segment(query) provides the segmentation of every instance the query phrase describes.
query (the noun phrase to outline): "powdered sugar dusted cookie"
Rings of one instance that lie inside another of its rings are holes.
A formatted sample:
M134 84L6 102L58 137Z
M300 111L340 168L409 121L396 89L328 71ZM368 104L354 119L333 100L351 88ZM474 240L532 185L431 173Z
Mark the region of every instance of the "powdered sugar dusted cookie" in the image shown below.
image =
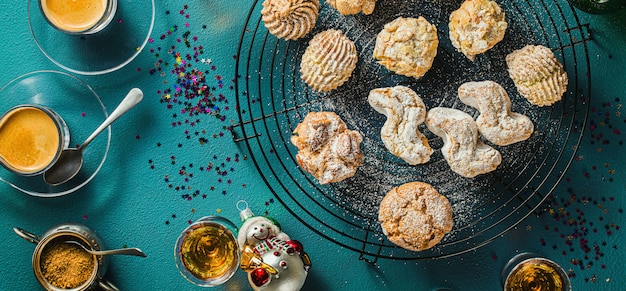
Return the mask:
M355 44L339 30L329 29L315 35L311 40L302 57L300 69L301 77L305 83L317 91L327 92L337 88L349 79L357 65L358 58Z
M568 79L567 75L562 65L551 50L545 46L535 45L528 45L523 48L515 51L506 56L506 60L510 77L512 78L520 94L526 98L532 104L540 106L551 105L560 100L563 94L567 91Z
M437 52L438 42L437 29L424 18L420 16L419 18L406 18L400 17L386 24L383 29L377 36L373 56L381 64L390 70L398 74L417 78L421 78L431 67Z
M418 126L425 121L427 111L424 103L417 93L407 87L401 86L371 90L368 96L368 103L378 112L385 115L387 119L381 130L381 139L388 150L393 154L401 158L408 163L412 165L421 164L428 162L433 151L428 143L428 139L420 132Z
M403 248L414 251L421 251L435 246L453 227L452 208L447 198L439 193L436 189L429 184L422 182L410 182L394 188L387 193L380 204L378 218L384 233L391 242Z
M453 46L471 60L473 61L476 55L483 53L490 49L503 39L508 25L505 19L505 13L495 1L485 0L466 0L458 10L452 12L450 16L449 29L449 35Z
M298 124L291 137L291 141L299 150L296 158L299 165L307 172L314 176L322 184L341 181L354 175L359 167L363 164L364 156L359 148L362 141L362 135L358 132L353 130L349 130L343 120L335 112L310 112L301 123Z
M265 0L262 4L263 8L261 12L263 22L269 32L279 38L290 40L298 39L303 37L313 30L318 17L319 9L319 0Z
M498 84L492 81L483 81L479 82L468 82L461 85L458 90L458 96L462 102L479 110L480 114L476 120L480 134L488 140L496 145L505 146L510 144L528 139L534 131L534 126L531 120L527 116L517 113L511 111L511 104L510 99L505 89Z
M371 14L374 10L376 2L376 0L328 0L327 2L330 6L334 8L339 12L344 15L350 15L357 14L361 12L367 15Z
M464 177L471 178L495 170L502 160L501 155L497 150L483 143L478 137L478 128L476 123L470 115L457 109L441 107L434 107L427 113L426 124L429 130L443 139L444 144L441 150L444 158L448 163L453 171Z

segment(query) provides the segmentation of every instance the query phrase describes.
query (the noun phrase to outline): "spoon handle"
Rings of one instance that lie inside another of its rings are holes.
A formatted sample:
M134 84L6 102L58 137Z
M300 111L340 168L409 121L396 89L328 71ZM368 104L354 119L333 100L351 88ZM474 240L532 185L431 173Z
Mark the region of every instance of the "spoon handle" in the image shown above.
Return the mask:
M80 148L84 148L99 134L105 129L113 122L130 109L140 102L143 98L143 92L137 88L132 88L126 96L117 107L105 120L80 146Z
M136 248L122 248L124 249L104 250L100 251L90 250L89 252L95 255L115 255L113 254L120 255L130 255L135 256L146 257L146 254L141 251L140 249Z
M135 256L146 257L146 254L141 251L140 249L136 248L127 248L107 250L95 250L87 248L86 246L81 243L77 241L71 240L70 240L63 242L65 243L72 244L76 245L80 247L90 254L102 256L103 255L112 255L116 254L123 255L131 255Z

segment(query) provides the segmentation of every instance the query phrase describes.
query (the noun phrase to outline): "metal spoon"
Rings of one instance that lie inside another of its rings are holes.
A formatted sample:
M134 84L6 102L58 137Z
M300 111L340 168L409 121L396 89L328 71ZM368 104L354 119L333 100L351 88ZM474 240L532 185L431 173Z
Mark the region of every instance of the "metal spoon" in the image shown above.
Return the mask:
M106 255L130 255L135 256L146 257L146 254L141 251L140 249L136 248L127 248L108 250L104 250L100 251L88 249L88 248L79 242L77 241L68 240L63 242L77 245L79 246L87 252L93 255L101 256Z
M92 140L118 118L141 101L143 97L143 92L137 88L132 88L119 105L91 135L80 145L76 148L70 148L64 149L56 162L44 174L44 181L49 184L55 186L66 182L74 177L78 173L82 166L83 162L83 157L82 152Z

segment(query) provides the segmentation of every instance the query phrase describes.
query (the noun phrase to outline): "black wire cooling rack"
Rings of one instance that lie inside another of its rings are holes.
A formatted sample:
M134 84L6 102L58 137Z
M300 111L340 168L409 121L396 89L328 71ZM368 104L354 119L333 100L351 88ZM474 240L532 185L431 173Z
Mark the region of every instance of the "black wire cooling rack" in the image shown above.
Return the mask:
M588 43L593 37L588 25L581 24L574 10L563 0L497 1L506 13L508 28L504 40L472 62L454 49L448 36L448 21L450 13L458 8L462 1L394 0L378 0L373 15L342 16L328 5L322 2L319 17L313 32L303 39L295 41L280 40L268 33L261 19L262 1L254 1L243 24L237 56L236 71L238 81L235 86L239 119L233 130L233 137L238 144L245 147L264 181L275 196L293 216L320 236L341 246L359 253L359 258L374 263L380 258L406 260L446 257L467 252L491 242L535 212L560 181L576 155L588 114L591 86ZM374 111L367 102L367 94L374 88L394 86L400 84L411 87L422 97L428 109L437 106L457 108L475 117L478 112L458 101L457 90L465 81L493 80L503 86L509 94L515 111L528 115L535 124L535 132L528 140L504 147L493 146L502 153L503 161L496 171L469 180L453 173L441 155L442 140L421 125L420 129L427 137L435 152L426 165L410 166L387 151L380 138L380 131L386 117ZM401 184L415 180L430 183L452 202L454 214L454 228L439 244L429 250L414 252L397 247L386 239L377 220L379 202L390 189ZM291 135L297 124L311 111L333 111L340 115L351 129L359 130L364 138L362 149L365 155L365 163L352 178L328 185L321 185L298 166L295 157L298 149L290 143ZM439 43L438 52L431 70L421 79L399 76L387 70L372 59L376 35L384 25L399 16L408 17L423 16L438 29ZM532 106L518 94L506 70L505 58L507 54L528 44L540 44L551 48L564 66L569 78L569 88L561 101L550 107ZM299 61L313 34L330 28L341 29L357 46L359 61L351 79L341 87L329 93L314 92L300 79Z

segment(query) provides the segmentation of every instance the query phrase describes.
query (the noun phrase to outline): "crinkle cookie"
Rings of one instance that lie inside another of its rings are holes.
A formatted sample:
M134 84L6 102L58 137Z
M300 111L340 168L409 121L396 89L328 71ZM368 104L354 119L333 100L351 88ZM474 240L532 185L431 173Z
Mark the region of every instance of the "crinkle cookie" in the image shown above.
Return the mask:
M485 0L466 0L459 9L451 13L449 24L449 36L454 47L461 52L468 58L473 61L476 55L483 53L490 49L503 39L508 25L505 19L505 13L495 1Z
M291 141L299 150L296 156L298 164L307 172L314 176L322 184L341 181L352 176L356 173L358 167L362 165L364 160L364 156L359 148L362 141L362 135L357 131L349 130L343 120L335 112L310 112L301 123L298 124L291 137Z
M453 227L453 212L450 203L446 197L442 195L431 185L423 182L410 182L394 188L386 194L381 203L379 209L378 219L384 233L391 242L403 248L414 251L420 251L428 249L436 245Z
M416 78L421 78L431 67L437 52L438 42L437 29L424 18L420 16L419 18L406 18L400 17L386 24L381 32L377 35L373 56L381 64L395 73Z
M457 109L441 107L434 107L427 113L426 124L429 130L443 139L444 144L441 150L444 158L450 166L453 171L464 177L471 178L495 170L502 160L500 152L490 146L483 143L478 137L478 128L476 123L470 115Z
M461 85L458 90L458 96L462 102L477 109L480 113L476 120L479 132L484 137L491 142L497 145L504 146L528 139L534 131L534 126L529 117L519 113L511 112L511 104L510 99L505 89L497 83L492 81L482 81L480 82L468 82Z
M305 83L317 91L327 92L337 88L349 79L357 64L358 58L355 44L339 30L329 29L315 35L311 40L302 57L300 69L301 77Z
M311 32L314 27L318 17L319 9L319 0L266 0L262 3L263 9L261 10L262 20L269 32L279 38L289 40L293 40L301 38Z
M368 103L378 112L385 115L387 119L381 130L381 139L388 150L393 154L401 158L411 165L422 164L428 162L433 151L428 142L428 140L419 130L418 126L425 121L427 111L424 103L420 96L408 87L400 86L386 88L380 88L371 90L368 96Z
M563 94L567 91L568 79L567 75L562 65L551 50L545 46L537 45L528 45L523 48L515 51L506 56L506 60L510 77L513 79L519 93L524 97L532 104L540 106L548 106L553 104L561 99Z
M334 8L339 12L344 15L350 15L357 14L361 12L367 15L371 14L375 8L376 0L328 0L327 2L330 6Z

